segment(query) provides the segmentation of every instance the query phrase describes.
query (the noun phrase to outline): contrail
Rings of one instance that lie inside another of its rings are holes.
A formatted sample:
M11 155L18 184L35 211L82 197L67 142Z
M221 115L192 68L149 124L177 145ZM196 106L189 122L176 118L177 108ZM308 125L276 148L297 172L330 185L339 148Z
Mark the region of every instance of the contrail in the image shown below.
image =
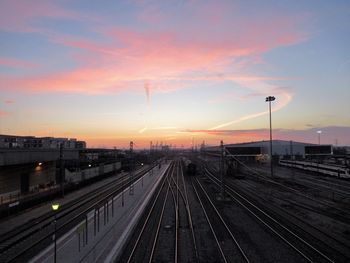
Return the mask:
M139 129L139 133L142 133L147 130L147 127L142 128L140 131Z
M146 126L138 131L140 132L138 133L142 133L146 131L147 130L176 130L177 128L178 127L170 126L165 126L157 127L147 128L147 126Z
M145 93L146 91L147 106L150 107L150 94L151 90L150 86L148 82L145 82L144 85Z
M227 126L247 120L255 118L269 113L268 109L267 111L260 112L244 116L232 121L225 123L219 125L208 129L209 130L213 130L220 129ZM293 96L286 92L284 92L280 94L285 97L284 98L283 100L281 96L280 99L281 103L277 104L275 108L274 106L272 109L272 113L273 112L277 111L283 108L291 101L292 97Z

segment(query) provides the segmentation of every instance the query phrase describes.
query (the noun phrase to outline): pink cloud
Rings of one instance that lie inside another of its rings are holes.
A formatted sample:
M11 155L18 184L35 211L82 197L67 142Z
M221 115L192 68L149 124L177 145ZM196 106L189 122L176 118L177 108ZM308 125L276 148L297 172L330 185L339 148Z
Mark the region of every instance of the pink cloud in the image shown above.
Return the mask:
M16 102L14 100L8 99L4 101L6 105L7 104L13 104Z
M276 47L293 44L303 40L304 36L297 28L296 23L293 19L286 17L270 17L269 20L253 21L243 18L236 18L237 10L229 1L217 3L207 3L199 6L192 2L186 4L190 11L185 11L184 22L173 16L158 16L157 20L170 25L165 29L145 29L141 30L116 27L111 28L105 27L98 32L107 40L101 42L44 31L41 32L46 35L51 42L73 48L74 58L80 66L71 71L54 73L47 75L40 75L21 77L14 77L4 76L0 82L0 90L11 88L32 92L65 92L94 94L121 91L129 88L141 91L144 87L144 83L148 82L148 88L154 92L175 90L203 80L214 82L228 80L243 84L259 92L267 87L257 87L272 77L259 77L248 75L242 67L247 68L252 61L259 61L261 54ZM23 24L41 17L50 17L73 18L75 14L46 1L39 2L35 5L30 5L25 1L17 2L7 1L4 10L18 10L20 20L8 22L14 25ZM184 23L189 19L193 19L193 23L188 23L187 27L179 28L174 22ZM161 10L154 5L146 12L157 13ZM237 27L241 22L244 26Z
M10 58L0 57L0 66L10 67L15 68L30 68L37 67L37 64L30 62L13 58Z
M26 92L46 92L74 93L95 94L110 93L124 89L121 82L116 83L109 80L111 73L107 72L102 69L79 69L74 71L55 74L29 77L16 77L2 76L0 82L0 89L7 90L9 86L14 90L20 90L24 87Z
M34 1L18 0L14 1L10 0L5 0L1 2L0 17L0 29L9 31L30 32L36 32L39 30L33 24L42 18L53 18L78 19L80 15L72 11L66 10L52 2L53 1L39 0Z
M0 110L0 117L5 117L10 115L10 113L6 111Z

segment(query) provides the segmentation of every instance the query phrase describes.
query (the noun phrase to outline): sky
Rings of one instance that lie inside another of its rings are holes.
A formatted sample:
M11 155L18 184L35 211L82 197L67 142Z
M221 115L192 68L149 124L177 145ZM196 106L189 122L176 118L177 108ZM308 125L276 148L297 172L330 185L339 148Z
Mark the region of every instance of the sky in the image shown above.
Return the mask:
M269 139L269 105L265 100L266 96L275 96L276 100L271 103L273 138L314 143L318 143L318 131L322 131L320 143L350 146L350 1L333 0L285 1L281 0L253 1L228 1L171 0L167 1L139 0L120 1L64 0L0 0L0 134L64 137L86 140L88 147L127 147L132 140L137 148L147 148L151 142L166 144L179 148L199 144L218 145L222 139L224 144Z

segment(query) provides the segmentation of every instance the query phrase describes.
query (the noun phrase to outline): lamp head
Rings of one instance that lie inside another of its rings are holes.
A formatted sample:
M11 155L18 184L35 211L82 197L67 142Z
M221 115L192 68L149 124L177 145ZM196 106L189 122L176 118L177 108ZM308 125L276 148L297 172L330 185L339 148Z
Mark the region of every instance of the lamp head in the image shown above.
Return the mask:
M276 100L275 99L275 97L273 96L269 96L265 98L267 99L265 101L267 102Z
M56 211L57 210L59 209L60 204L58 203L53 203L52 206L52 210Z

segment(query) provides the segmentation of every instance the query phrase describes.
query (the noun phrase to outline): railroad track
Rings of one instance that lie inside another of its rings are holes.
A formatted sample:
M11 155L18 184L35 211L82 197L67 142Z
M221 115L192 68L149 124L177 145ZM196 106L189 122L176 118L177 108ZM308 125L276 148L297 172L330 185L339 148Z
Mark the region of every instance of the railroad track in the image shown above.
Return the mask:
M123 254L118 261L125 262L139 262L141 258L143 262L199 262L197 248L188 200L181 164L179 161L174 161L167 172L157 192L149 205L148 211L140 221L143 223L134 234L132 245L126 248Z
M1 237L0 242L0 262L21 262L24 260L34 256L52 243L52 237L54 233L54 228L53 221L55 216L56 224L56 235L58 238L63 235L78 223L80 223L86 216L89 211L100 207L110 200L129 184L145 174L150 169L145 169L135 174L130 181L130 175L126 174L107 184L97 188L91 192L80 197L62 206L62 207L57 213L49 212L29 222L14 230L10 231Z
M221 257L220 262L250 262L246 254L227 224L211 200L207 192L197 178L194 178L192 182L192 186L196 194L198 200L201 206L206 218L208 224L216 242L217 247L219 251Z
M348 210L339 208L335 206L333 202L330 202L326 200L322 200L314 198L312 194L309 194L302 191L291 186L287 185L286 185L282 182L277 182L274 180L266 176L260 174L259 178L260 182L262 180L267 183L273 185L277 187L281 190L282 188L288 191L303 197L312 201L318 204L326 207L330 210L335 212L336 213L332 213L338 217L342 216L341 220L346 223L347 222L349 222L350 218L350 213ZM255 180L256 176L250 174L245 174L249 176L250 176L251 179ZM320 191L320 189L315 189L314 187L314 190L316 190Z
M338 218L339 216L343 217L342 221L347 222L350 220L350 212L345 209L342 209L335 207L333 202L330 202L326 200L321 200L313 198L313 196L309 194L303 192L290 186L280 182L276 181L273 179L255 169L253 169L241 162L241 164L250 172L244 172L244 174L253 180L256 180L267 183L267 184L271 184L281 189L282 188L287 190L298 195L324 206L332 210L336 211L337 215Z
M157 190L153 195L147 207L149 209L143 215L138 226L135 230L128 244L130 244L125 248L123 253L117 261L120 262L137 262L141 260L144 262L152 262L156 252L156 247L158 244L160 234L160 230L167 200L170 200L169 195L170 186L169 181L169 176L174 170L174 163L172 162L166 172ZM175 243L168 240L168 247L167 251L169 255L175 256ZM171 239L175 240L174 236L170 234Z
M177 172L172 176L171 180L173 183L174 187L171 188L174 202L176 209L176 258L175 262L199 262L199 258L194 229L187 191L185 181L182 164L179 160L177 163ZM175 188L175 191L172 189Z
M290 183L300 182L301 185L305 185L312 190L320 191L324 192L328 192L330 197L334 194L345 199L350 200L350 187L337 183L331 182L332 178L328 178L328 180L322 180L314 175L311 179L309 174L302 173L299 171L294 171L294 175L293 179L281 177L277 178L283 182ZM268 171L265 169L253 167L255 171L262 173L271 180L272 178L268 176ZM291 172L285 169L281 169L285 172ZM280 169L285 167L279 167Z
M274 211L273 208L266 209L266 204L264 205L253 200L246 194L239 192L231 185L226 184L227 193L231 199L241 206L265 227L273 233L292 249L300 255L305 261L312 262L346 262L349 258L341 252L334 250L321 240L315 237L298 225L284 218L278 217L278 212ZM214 175L207 171L207 175L211 182L220 187L220 181Z

